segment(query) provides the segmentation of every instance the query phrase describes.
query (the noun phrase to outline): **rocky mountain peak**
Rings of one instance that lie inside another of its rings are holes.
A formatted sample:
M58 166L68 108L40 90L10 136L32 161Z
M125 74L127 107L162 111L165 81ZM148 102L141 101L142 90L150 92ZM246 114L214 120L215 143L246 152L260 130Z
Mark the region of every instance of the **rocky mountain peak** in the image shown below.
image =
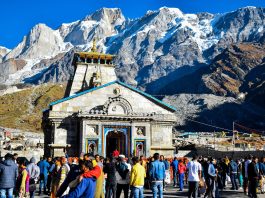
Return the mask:
M176 8L165 7L161 7L159 10L160 13L174 15L182 17L183 15L183 13L180 9Z
M2 58L8 53L11 51L11 50L5 47L0 46L0 64L2 62Z
M101 45L105 42L106 37L108 37L117 34L119 30L121 25L126 21L120 9L116 8L103 8L99 10L79 21L76 22L60 28L60 32L65 42L69 42L74 45L78 45L84 50L90 50L92 41L95 36Z
M7 60L11 58L37 59L52 57L61 52L68 49L67 48L67 47L71 47L66 44L65 44L58 31L52 29L46 25L41 23L36 25L30 30L30 31L27 36L24 37L21 43L12 50L4 59Z
M121 9L117 8L102 8L85 18L85 20L88 20L101 21L101 20L109 22L109 23L114 25L114 24L123 22L125 19L125 18L122 13Z

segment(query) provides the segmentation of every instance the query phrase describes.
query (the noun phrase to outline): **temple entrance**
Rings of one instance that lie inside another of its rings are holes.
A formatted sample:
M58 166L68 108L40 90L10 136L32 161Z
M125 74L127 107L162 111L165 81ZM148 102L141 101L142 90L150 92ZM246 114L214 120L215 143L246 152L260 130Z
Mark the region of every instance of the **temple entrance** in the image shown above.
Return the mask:
M111 156L111 155L116 148L118 150L120 154L122 154L126 155L126 137L124 133L120 131L116 130L112 131L111 131L107 134L106 141L106 156Z

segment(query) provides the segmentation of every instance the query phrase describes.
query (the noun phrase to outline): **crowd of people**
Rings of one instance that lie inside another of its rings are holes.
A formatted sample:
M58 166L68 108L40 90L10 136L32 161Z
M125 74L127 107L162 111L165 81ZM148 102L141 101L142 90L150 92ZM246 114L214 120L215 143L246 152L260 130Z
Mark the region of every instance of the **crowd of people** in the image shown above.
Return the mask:
M188 181L189 185L188 193L188 197L201 197L202 195L205 197L212 197L216 198L220 197L220 191L227 188L227 183L231 182L232 186L230 190L236 190L243 189L245 195L248 195L249 197L256 198L258 190L263 195L265 191L265 156L259 159L250 155L244 159L233 160L232 158L225 157L221 159L216 159L212 157L205 158L201 157L194 156L192 160L185 165L182 161L175 158L171 164L172 168L173 168L174 186L176 186L178 178L179 190L182 191L184 182L185 174L188 176L186 182Z
M33 198L36 193L40 195L43 193L53 198L57 197L70 198L86 197L91 198L100 198L104 197L109 198L119 198L123 192L124 198L140 198L144 197L144 189L151 189L153 197L163 197L163 192L166 191L166 186L171 185L180 191L184 191L184 184L188 184L188 197L220 197L219 192L227 187L227 181L231 182L232 186L231 190L243 189L245 193L254 198L257 197L257 191L265 192L265 157L258 160L258 158L250 155L244 159L236 160L226 157L217 160L211 157L204 158L195 155L190 161L186 158L172 158L165 159L163 155L156 153L151 157L145 160L144 156L126 158L126 156L115 153L110 157L105 158L101 156L97 155L86 154L80 157L68 157L42 158L38 163L33 156L28 163L27 158L18 158L17 154L13 155L8 153L0 164L0 198L9 197L29 197Z

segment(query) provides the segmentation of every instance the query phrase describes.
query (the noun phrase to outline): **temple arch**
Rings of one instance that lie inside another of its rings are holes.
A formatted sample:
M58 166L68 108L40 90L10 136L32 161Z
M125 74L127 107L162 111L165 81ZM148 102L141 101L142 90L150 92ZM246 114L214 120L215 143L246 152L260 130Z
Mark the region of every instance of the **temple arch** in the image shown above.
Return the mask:
M110 98L109 99L104 105L103 110L106 114L111 115L128 115L132 114L133 111L131 106L129 102L125 99L119 96L118 97Z

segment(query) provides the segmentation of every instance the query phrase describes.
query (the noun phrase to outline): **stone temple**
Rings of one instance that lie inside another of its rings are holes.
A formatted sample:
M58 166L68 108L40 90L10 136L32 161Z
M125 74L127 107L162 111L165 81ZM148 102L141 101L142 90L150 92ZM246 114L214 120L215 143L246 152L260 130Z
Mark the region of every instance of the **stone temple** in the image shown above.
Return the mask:
M175 120L175 109L169 105L155 98L148 94L118 80L115 73L115 66L113 63L114 56L96 52L95 44L90 52L81 52L75 53L73 60L73 65L75 69L74 77L67 87L65 97L50 104L49 109L43 112L43 128L45 136L45 155L62 156L66 150L69 156L78 156L82 153L88 153L99 154L103 156L109 156L116 149L121 153L127 156L131 155L142 155L149 156L156 152L169 156L173 155L174 151L172 144L172 130Z

